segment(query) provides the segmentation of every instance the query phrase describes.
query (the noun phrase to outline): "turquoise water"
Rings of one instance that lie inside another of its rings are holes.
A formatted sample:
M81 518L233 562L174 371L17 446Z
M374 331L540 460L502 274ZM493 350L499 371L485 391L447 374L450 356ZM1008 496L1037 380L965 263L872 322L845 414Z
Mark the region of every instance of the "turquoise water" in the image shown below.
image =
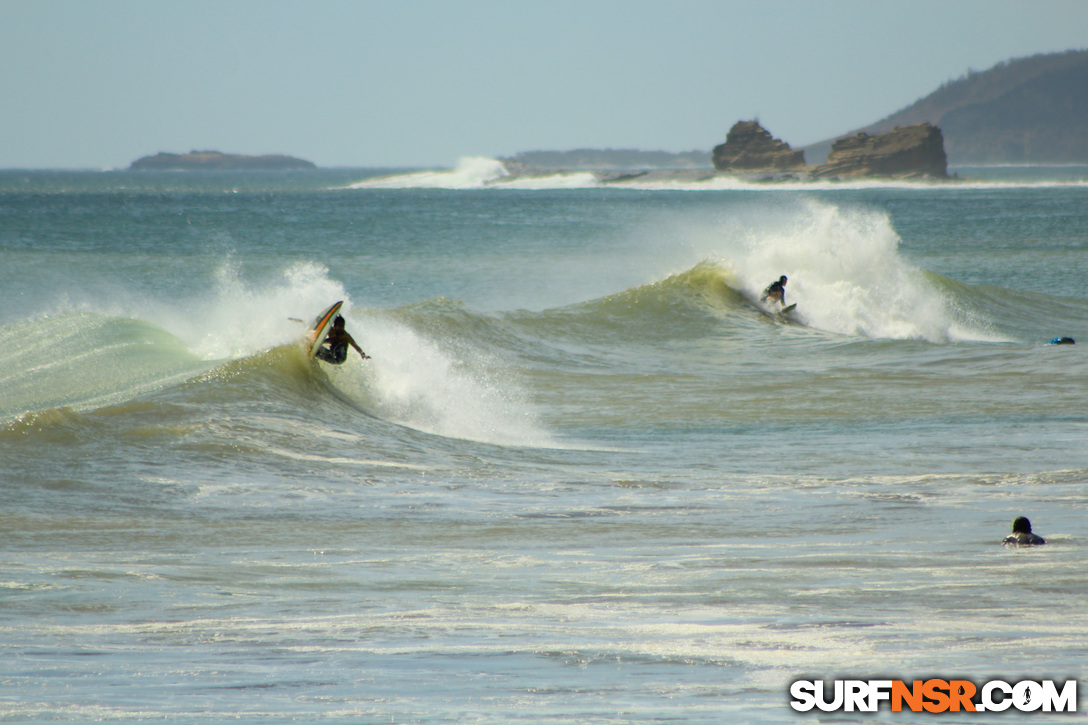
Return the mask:
M1084 678L1088 651L1084 527L1088 470L1088 298L1088 185L1075 170L991 169L954 185L599 185L581 175L512 181L481 159L453 171L395 174L343 169L279 175L0 172L0 720L103 720L551 723L794 722L787 685L800 677ZM306 360L297 342L305 319L343 298L349 330L372 358L333 368ZM798 315L786 321L759 308L759 291L782 273ZM1021 514L1050 542L1037 550L1006 550L997 544ZM927 722L934 716L885 713L876 721ZM1079 345L1047 345L1056 336L1076 337Z

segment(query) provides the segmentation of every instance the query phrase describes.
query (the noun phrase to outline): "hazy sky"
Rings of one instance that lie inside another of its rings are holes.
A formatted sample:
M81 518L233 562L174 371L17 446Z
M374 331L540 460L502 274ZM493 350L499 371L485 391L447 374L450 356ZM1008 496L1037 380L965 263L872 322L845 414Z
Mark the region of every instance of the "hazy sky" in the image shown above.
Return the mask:
M713 148L736 120L758 118L774 135L797 147L850 131L898 110L964 73L1035 53L1088 48L1088 0L277 0L0 0L0 168L115 168L159 151L208 149L247 154L286 153L326 166L453 166L461 156L498 156L529 150L591 147L681 151Z

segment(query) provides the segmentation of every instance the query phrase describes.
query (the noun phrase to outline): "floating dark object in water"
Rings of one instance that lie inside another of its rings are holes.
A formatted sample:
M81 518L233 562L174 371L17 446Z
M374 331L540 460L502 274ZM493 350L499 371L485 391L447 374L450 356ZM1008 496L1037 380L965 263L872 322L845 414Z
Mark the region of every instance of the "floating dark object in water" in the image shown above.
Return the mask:
M1049 344L1075 344L1075 340L1070 337L1059 337L1051 340Z

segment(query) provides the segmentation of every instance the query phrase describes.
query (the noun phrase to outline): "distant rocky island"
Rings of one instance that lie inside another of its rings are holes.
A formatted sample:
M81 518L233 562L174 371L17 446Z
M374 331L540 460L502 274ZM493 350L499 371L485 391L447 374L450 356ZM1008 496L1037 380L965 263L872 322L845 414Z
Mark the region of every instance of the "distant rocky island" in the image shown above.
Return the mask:
M136 171L222 171L234 170L255 171L268 171L310 169L317 168L312 162L284 155L270 155L252 156L236 154L226 154L216 151L192 151L186 154L178 154L162 152L136 160L130 165L129 170Z
M892 179L935 180L947 179L947 160L941 130L932 124L922 123L895 128L885 133L873 135L861 132L834 141L826 163L810 166L806 164L803 151L792 149L789 144L775 138L756 121L740 121L733 126L724 143L714 148L713 157L715 169L721 172L772 174L765 178L824 179L887 178Z

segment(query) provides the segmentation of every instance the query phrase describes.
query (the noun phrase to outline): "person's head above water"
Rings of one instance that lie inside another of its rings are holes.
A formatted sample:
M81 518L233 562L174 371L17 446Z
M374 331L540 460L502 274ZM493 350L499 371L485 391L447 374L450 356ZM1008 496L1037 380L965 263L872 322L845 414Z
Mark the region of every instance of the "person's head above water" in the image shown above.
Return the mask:
M787 277L784 275L782 275L779 280L780 283L785 284L787 281Z
M343 317L339 315L337 315L334 320L333 325L333 329L342 329L345 325L345 321Z
M1025 517L1022 516L1015 519L1012 526L1012 533L1025 533L1029 534L1032 533L1031 522Z
M1023 546L1033 546L1046 544L1046 540L1032 532L1032 527L1030 522L1026 517L1020 516L1015 519L1012 526L1012 533L1003 540L1006 545Z

